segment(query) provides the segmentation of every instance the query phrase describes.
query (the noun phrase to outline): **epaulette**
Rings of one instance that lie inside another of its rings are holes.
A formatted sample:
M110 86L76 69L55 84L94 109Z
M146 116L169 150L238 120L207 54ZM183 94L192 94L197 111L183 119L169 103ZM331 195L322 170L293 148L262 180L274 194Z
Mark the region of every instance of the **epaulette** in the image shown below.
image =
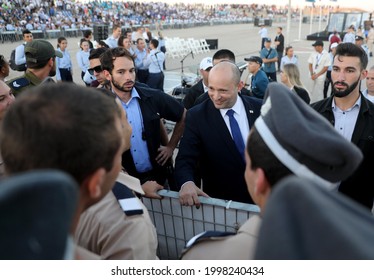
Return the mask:
M116 182L112 190L113 193L118 201L119 202L120 206L127 216L130 216L143 214L143 209L141 204L139 200L130 189L126 186L118 182Z
M235 235L236 233L231 232L211 231L205 231L195 236L188 241L185 247L182 251L180 257L180 259L191 249L196 245L202 242L212 240L221 240L229 236Z
M9 82L8 85L13 89L16 91L17 91L29 85L30 83L31 82L24 77L21 77L19 78Z
M219 239L223 237L231 236L237 234L232 232L213 231L205 231L195 236L188 241L185 247L188 248L189 248L198 243L202 241L209 240Z

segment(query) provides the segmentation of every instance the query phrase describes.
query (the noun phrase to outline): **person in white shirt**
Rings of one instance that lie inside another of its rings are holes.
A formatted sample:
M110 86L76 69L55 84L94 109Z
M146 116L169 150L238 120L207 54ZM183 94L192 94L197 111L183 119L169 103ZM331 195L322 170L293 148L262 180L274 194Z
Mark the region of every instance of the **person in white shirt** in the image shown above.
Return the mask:
M355 38L355 44L359 46L364 50L368 57L369 59L369 49L367 45L365 44L364 43L364 38L362 36L356 35Z
M26 43L30 42L33 40L33 36L30 30L26 29L22 31L24 43L18 46L15 51L15 64L18 65L24 64L26 63L25 50L24 52Z
M110 48L114 48L118 46L118 40L121 35L121 27L117 25L113 25L112 34L112 35L105 40L105 42Z
M83 37L80 42L80 46L81 50L77 52L76 56L77 62L82 72L81 73L81 77L84 82L84 77L89 67L89 53L90 55L89 48L89 43ZM85 81L86 86L90 86L90 84L86 82Z
M285 52L285 56L282 57L281 62L280 68L282 72L284 65L289 64L294 64L298 66L298 59L296 55L294 55L294 51L292 46L287 46Z
M312 53L308 59L310 76L313 82L312 86L311 95L311 103L324 99L323 98L324 83L326 78L326 73L328 68L331 64L330 58L328 52L322 47L324 46L323 41L318 40L312 45L315 49L315 52Z
M258 33L259 35L260 33L261 39L261 47L260 49L261 51L264 47L265 39L268 38L268 31L264 24L263 25L262 23L261 28Z
M66 38L64 37L59 37L58 40L58 50L63 54L63 58L56 57L56 80L59 81L64 81L73 82L72 62L71 59L70 55L67 49L67 47L68 43Z
M351 25L348 29L346 34L345 34L343 39L343 43L355 43L355 29L353 25Z
M366 85L367 89L365 89L362 93L368 100L374 103L374 66L372 66L369 70L367 74L366 81Z
M144 61L143 62L145 67L148 67L149 75L148 74L147 84L149 87L159 89L163 91L164 82L163 63L165 59L165 57L164 53L158 50L158 40L156 39L151 39L149 46L151 50L150 49L149 54L147 50L147 55Z

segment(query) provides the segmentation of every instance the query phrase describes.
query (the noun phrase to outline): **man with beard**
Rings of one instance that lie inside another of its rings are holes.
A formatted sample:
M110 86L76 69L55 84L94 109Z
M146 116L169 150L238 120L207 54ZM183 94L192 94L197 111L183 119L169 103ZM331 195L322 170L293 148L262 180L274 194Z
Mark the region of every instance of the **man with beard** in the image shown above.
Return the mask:
M372 210L373 206L374 190L371 181L371 170L374 165L374 105L361 94L360 89L360 82L366 78L367 72L368 57L363 49L356 45L351 43L344 43L337 46L331 74L332 86L332 96L311 105L314 109L318 111L334 125L335 129L348 140L351 141L358 146L364 155L364 159L356 171L339 185L337 190Z
M22 90L23 91L28 88L36 86L44 82L53 81L50 77L56 76L56 68L55 57L63 58L62 53L58 51L53 48L52 44L45 40L34 40L26 44L25 49L25 54L26 58L27 68L26 72L21 76L11 80L7 83L12 90L16 98Z
M163 188L165 183L173 153L183 133L185 116L186 111L180 103L172 97L166 94L162 91L135 84L136 75L134 59L129 52L122 48L114 48L108 50L100 57L101 65L107 80L111 82L113 92L121 102L122 106L127 113L129 122L132 127L131 146L130 150L123 154L122 165L129 174L139 179L146 196L160 198L156 191ZM167 145L162 145L162 136L160 132L160 119L164 119L176 122L173 133Z

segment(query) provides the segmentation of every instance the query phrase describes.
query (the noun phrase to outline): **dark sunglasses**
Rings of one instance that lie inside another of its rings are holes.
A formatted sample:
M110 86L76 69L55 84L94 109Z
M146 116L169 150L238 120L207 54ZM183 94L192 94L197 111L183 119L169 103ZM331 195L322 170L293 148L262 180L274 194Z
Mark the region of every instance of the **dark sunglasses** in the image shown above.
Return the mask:
M103 71L102 67L101 66L100 64L99 66L97 66L93 68L88 69L88 71L90 75L94 75L94 71L97 73L99 73Z

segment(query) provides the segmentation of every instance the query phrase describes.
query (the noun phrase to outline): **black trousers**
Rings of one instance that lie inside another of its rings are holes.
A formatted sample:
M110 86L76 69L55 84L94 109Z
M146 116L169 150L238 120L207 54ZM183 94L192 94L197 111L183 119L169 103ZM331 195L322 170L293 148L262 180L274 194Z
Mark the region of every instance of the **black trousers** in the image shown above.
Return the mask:
M59 68L61 79L63 81L73 82L73 80L70 69Z
M331 78L331 71L328 70L326 73L326 78L324 84L324 91L323 89L324 98L328 97L327 96L328 90L331 83L332 83Z

